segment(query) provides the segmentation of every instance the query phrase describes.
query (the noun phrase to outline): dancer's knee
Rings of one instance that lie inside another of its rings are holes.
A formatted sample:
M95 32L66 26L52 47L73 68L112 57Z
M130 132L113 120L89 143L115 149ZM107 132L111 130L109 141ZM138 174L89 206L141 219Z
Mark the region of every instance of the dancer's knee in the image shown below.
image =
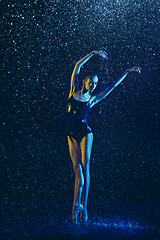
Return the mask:
M90 176L89 165L85 165L87 166L83 166L83 171L84 177L89 177Z
M76 180L79 181L80 186L83 187L84 183L84 178L81 164L77 163L79 164L74 165L74 171Z

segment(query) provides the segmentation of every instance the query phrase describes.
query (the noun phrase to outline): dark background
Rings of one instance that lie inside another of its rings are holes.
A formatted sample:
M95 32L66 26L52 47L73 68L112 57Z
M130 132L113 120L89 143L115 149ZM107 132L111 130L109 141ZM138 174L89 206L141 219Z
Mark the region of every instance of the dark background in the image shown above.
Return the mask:
M103 47L108 52L110 57L108 61L104 61L98 57L93 57L83 68L81 72L81 78L91 69L95 69L99 76L99 85L97 91L108 85L126 69L133 66L139 66L143 69L141 74L132 73L104 100L94 107L88 118L89 123L94 133L94 142L91 163L91 185L89 199L90 203L99 202L117 202L133 204L159 206L160 172L160 119L159 52L159 44L160 30L158 24L159 2L154 0L128 1L116 0L110 1L105 0L63 1L50 0L38 1L14 1L9 0L1 2L1 76L0 95L1 109L0 113L1 131L1 158L2 162L1 179L2 192L1 203L51 202L56 204L71 203L73 199L74 176L68 151L67 140L63 132L63 118L70 85L70 79L75 63L82 57L91 51Z

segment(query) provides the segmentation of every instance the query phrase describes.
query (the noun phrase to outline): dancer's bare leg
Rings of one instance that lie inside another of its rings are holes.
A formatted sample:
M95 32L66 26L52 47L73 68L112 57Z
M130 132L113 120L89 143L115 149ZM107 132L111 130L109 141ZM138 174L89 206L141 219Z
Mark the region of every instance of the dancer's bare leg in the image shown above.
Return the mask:
M90 160L92 147L93 141L93 133L90 133L82 139L81 146L80 146L81 148L82 162L84 178L84 185L83 189L82 196L83 207L84 211L87 211L87 203L89 190L90 182L90 174L89 170L90 166Z
M73 167L75 175L75 179L74 194L73 208L80 206L81 202L81 196L84 183L84 180L82 168L81 153L80 144L74 139L68 136L68 142L70 155L73 165Z

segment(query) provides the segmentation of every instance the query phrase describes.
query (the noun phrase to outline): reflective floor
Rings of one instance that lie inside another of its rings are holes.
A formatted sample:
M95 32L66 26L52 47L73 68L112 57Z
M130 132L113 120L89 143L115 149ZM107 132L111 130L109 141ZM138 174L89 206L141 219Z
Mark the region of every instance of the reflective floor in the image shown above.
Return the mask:
M38 204L33 203L29 204L11 204L1 205L2 214L1 215L0 239L36 239L34 240L43 239L86 239L127 240L160 240L160 234L158 226L159 224L159 210L150 206L128 206L117 204L107 205L103 204L101 207L95 206L89 206L89 220L87 224L82 223L74 224L72 223L70 214L71 210L71 206L67 205L61 206L55 205L52 203L48 203Z

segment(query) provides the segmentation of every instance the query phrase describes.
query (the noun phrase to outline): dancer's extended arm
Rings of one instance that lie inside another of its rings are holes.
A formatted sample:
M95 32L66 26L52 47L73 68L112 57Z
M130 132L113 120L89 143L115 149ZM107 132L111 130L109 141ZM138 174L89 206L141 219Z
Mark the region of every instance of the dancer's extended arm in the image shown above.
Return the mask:
M139 72L139 73L141 72L141 68L139 67L132 67L134 68L127 69L120 78L111 84L101 92L100 93L96 95L91 98L91 107L92 107L104 98L109 95L109 93L113 91L113 89L117 87L125 78L127 76L129 72Z
M85 64L91 57L95 55L99 55L103 58L107 58L107 54L103 51L97 51L95 50L91 52L77 62L72 73L71 79L71 83L69 97L70 98L75 91L76 86L77 84L76 75L79 74L81 68L83 64Z

